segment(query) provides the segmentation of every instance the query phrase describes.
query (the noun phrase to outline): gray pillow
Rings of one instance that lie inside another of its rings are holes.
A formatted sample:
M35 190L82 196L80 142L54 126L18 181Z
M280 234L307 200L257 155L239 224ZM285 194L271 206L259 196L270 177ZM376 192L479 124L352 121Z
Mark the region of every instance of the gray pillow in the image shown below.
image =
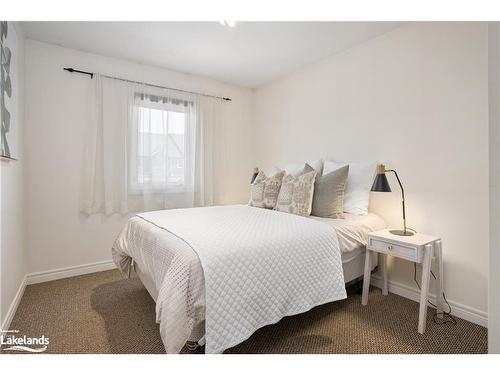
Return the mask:
M344 218L343 209L344 193L349 170L349 166L347 165L325 175L316 177L313 200L312 211L311 215L319 217L332 218Z

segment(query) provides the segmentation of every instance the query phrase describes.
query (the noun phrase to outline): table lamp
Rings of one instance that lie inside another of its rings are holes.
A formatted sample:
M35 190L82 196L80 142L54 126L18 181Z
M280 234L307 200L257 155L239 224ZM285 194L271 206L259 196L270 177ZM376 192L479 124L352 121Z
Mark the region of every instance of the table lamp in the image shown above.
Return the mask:
M391 169L387 171L382 163L377 166L377 171L376 176L371 189L372 192L391 192L391 189L389 183L385 174L387 172L393 172L400 186L402 194L403 226L403 230L390 230L390 233L401 236L412 236L414 233L408 230L406 226L405 209L405 203L404 190L398 175L396 171Z

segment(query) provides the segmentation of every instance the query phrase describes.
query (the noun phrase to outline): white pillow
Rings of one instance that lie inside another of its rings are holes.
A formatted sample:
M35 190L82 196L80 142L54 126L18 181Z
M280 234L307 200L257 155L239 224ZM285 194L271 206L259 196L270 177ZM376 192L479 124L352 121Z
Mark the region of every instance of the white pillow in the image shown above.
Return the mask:
M368 214L369 194L374 179L377 163L372 162L366 163L361 162L355 163L348 163L329 161L325 161L322 174L325 175L344 166L349 165L349 169L344 198L344 212L360 215Z
M278 173L283 170L288 174L291 174L295 177L299 176L304 170L306 163L316 171L318 175L322 175L321 174L323 166L323 160L315 160L317 161L299 163L301 162L294 163L290 163L286 164L284 168L281 168L277 166L273 166L271 170L270 175L274 175Z

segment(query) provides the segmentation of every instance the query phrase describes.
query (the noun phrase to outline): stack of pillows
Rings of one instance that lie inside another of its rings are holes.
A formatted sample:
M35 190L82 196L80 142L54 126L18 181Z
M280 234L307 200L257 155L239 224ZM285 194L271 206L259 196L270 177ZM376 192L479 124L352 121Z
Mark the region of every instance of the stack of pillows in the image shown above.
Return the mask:
M271 209L303 216L314 216L339 219L344 217L344 212L360 215L368 214L369 193L375 171L376 163L342 163L331 161L320 161L289 164L282 170L276 167L272 170L272 176L267 177L263 170L259 172L251 186L251 196L249 205L256 207Z

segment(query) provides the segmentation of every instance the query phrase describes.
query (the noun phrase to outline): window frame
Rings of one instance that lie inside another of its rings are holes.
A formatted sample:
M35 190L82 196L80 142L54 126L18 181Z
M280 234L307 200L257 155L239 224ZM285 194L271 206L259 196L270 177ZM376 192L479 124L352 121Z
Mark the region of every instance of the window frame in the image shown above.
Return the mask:
M130 131L136 133L130 135L128 149L130 154L129 158L136 158L135 165L138 166L139 152L139 127L140 125L138 116L141 108L152 109L170 112L182 113L186 116L184 124L184 182L181 184L176 184L168 185L168 176L164 186L160 187L155 187L151 184L140 183L139 180L138 170L132 171L133 163L129 160L127 171L127 179L128 193L131 195L179 193L193 192L193 178L192 173L189 173L189 165L194 165L195 154L194 145L195 129L191 126L187 117L194 110L188 107L195 107L195 101L177 97L165 97L165 96L136 92L134 96L134 100L132 105L134 113L134 119ZM168 158L163 162L168 163ZM130 144L135 140L136 144ZM168 131L166 135L168 138Z

